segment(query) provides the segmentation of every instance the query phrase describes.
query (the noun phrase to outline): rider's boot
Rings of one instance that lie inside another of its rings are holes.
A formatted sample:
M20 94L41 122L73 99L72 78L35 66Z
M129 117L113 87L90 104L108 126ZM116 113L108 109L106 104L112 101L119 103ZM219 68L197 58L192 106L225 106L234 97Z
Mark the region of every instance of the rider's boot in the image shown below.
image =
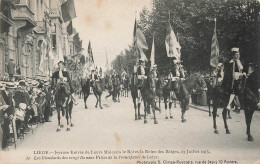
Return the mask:
M66 107L67 102L68 98L69 97L66 97L64 103L62 107Z
M78 105L78 104L73 95L71 95L71 100L72 98L73 103L75 106Z
M231 104L234 99L235 95L236 94L231 94L229 100L228 104L226 108L226 109L230 110L231 108Z

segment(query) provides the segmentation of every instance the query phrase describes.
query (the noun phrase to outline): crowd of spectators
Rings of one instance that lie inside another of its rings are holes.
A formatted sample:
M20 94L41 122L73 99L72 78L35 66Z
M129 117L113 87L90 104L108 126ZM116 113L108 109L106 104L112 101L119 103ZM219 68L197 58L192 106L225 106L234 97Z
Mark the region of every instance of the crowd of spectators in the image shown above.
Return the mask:
M43 80L32 78L20 78L12 77L12 79L4 78L0 79L0 134L0 145L3 150L8 150L8 146L12 146L15 134L18 138L22 138L25 135L23 134L30 133L34 124L36 126L45 122L50 122L50 116L52 116L52 96L51 92L50 83L48 80Z

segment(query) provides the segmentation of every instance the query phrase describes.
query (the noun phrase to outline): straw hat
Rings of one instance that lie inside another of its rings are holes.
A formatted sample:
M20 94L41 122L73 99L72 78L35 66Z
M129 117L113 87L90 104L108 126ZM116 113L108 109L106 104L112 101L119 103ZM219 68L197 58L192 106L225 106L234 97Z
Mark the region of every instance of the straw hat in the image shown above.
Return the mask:
M31 84L32 84L32 87L38 87L39 83L38 81L34 80L33 80Z
M20 103L19 106L19 108L25 110L27 107L28 106L24 103Z
M18 87L14 84L16 83L10 82L6 83L6 86L4 86L8 89L14 89Z
M0 84L0 90L5 90L4 85L1 81Z

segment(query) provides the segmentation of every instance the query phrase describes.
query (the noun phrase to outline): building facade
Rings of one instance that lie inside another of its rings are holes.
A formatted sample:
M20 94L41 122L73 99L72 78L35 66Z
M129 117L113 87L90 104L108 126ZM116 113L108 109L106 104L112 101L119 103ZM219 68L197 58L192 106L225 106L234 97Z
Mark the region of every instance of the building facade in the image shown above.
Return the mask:
M10 71L10 62L12 59L15 66L14 69L15 74L19 74L24 77L34 77L38 75L42 75L47 76L51 74L55 66L59 60L63 60L63 56L73 56L75 53L75 47L73 41L73 37L75 34L69 36L67 32L67 27L69 23L63 21L61 10L61 4L65 2L65 0L12 0L14 1L6 0L0 0L0 26L1 24L0 33L0 79L8 75Z

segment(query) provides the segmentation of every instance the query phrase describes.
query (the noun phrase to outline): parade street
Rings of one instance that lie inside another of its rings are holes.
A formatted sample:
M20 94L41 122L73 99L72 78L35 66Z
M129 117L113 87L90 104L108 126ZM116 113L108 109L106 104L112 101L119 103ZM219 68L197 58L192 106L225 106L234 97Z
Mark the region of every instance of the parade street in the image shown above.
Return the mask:
M163 153L160 157L161 160L167 156L167 160L174 159L184 159L223 160L239 160L239 163L251 163L255 163L259 158L260 137L259 118L260 114L257 110L253 117L251 129L252 134L255 139L255 142L248 142L245 134L246 128L245 120L243 111L239 114L231 112L233 119L229 119L228 122L231 134L225 134L222 117L217 117L217 123L220 134L217 135L213 133L212 117L209 117L207 112L192 108L186 112L187 123L181 123L181 112L178 103L173 112L174 118L166 120L164 108L162 103L162 113L157 112L158 121L157 125L153 124L152 116L148 115L148 124L144 124L142 120L134 121L134 110L131 95L127 98L121 97L121 103L114 103L111 98L105 99L104 96L108 93L103 93L102 101L103 109L95 108L95 98L92 94L88 100L88 105L89 109L85 109L83 103L83 99L77 99L78 105L73 108L72 121L75 126L69 131L66 131L66 125L60 132L56 132L57 125L56 110L52 117L52 121L42 125L32 134L28 134L22 142L17 146L16 150L10 150L9 153L14 151L21 155L25 155L21 152L25 152L32 158L36 155L35 151L50 151L52 150L57 152L66 150L70 151L89 150L128 150L167 150L180 151L185 150L195 154L189 154L189 156ZM207 155L199 153L195 151L207 151ZM222 111L219 111L220 116Z

